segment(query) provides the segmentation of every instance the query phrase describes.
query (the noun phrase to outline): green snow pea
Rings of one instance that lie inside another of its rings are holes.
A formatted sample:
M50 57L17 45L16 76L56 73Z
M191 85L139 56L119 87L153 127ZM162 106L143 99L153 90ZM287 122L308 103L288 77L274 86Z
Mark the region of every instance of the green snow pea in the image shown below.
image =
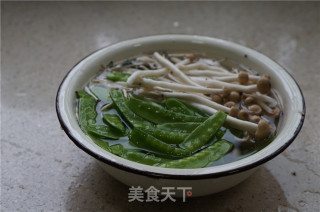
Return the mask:
M164 101L165 106L171 111L184 114L187 115L195 116L196 114L195 112L191 110L182 103L182 102L175 98L169 98Z
M112 127L101 125L97 125L96 122L97 113L96 110L96 103L95 99L84 91L82 90L81 90L77 92L77 95L79 99L78 106L78 116L81 128L82 128L87 135L89 131L93 135L100 137L114 139L118 139L122 136L111 128Z
M181 147L190 151L190 152L194 152L201 148L204 145L210 141L217 131L221 128L224 123L227 116L224 112L219 111L213 115L207 119L207 120L202 123L193 131L190 134L180 145Z
M143 119L137 115L129 109L125 102L126 100L126 99L121 91L113 90L111 91L110 92L110 97L111 97L113 102L116 106L117 110L122 118L124 118L126 122L130 124L131 127L143 127L147 126L152 127L151 123Z
M239 138L243 138L245 136L245 132L241 130L233 128L234 127L227 126L229 125L225 123L224 126L229 130L231 134Z
M119 130L120 132L125 133L126 129L122 122L118 116L114 114L103 114L103 120L113 127Z
M114 72L109 74L108 74L106 78L109 80L114 81L121 81L126 82L127 80L131 75L130 73L120 72Z
M204 117L208 117L209 115L200 109L195 106L192 105L184 101L180 100L179 101L184 104L187 108L195 113L199 116Z
M95 99L84 91L82 90L80 90L76 92L76 94L78 98L78 117L81 128L86 132L87 132L87 126L91 125L96 123L96 115L97 117L96 108L96 103Z
M126 159L132 161L148 165L154 165L167 161L167 159L165 159L141 152L140 152L137 150L128 149L124 148L121 144L118 144L110 146L110 152L121 157Z
M187 150L182 149L177 147L173 145L168 144L162 141L147 133L141 129L137 128L134 128L128 137L129 137L130 143L136 146L150 151L158 155L162 155L163 157L172 158L182 157L189 156L190 152Z
M147 127L142 129L144 130L144 131L156 138L166 143L171 144L178 144L182 142L188 135L189 134L173 131L165 129L161 129L153 127Z
M126 104L134 113L147 120L154 123L159 124L171 122L203 122L207 118L180 114L182 113L176 113L172 111L170 111L166 109L162 106L156 103L150 101L146 101L139 99L135 98L131 98L126 101Z
M108 142L103 140L90 132L88 132L88 135L94 142L95 143L100 147L105 150L110 152L109 142L108 144Z
M189 133L193 131L194 129L198 127L200 123L198 122L183 122L185 123L180 122L176 122L174 123L169 123L161 124L157 125L157 128L165 130L170 130L185 133Z
M89 125L91 126L87 126L87 131L96 136L99 137L103 138L107 138L117 140L125 134L121 133L120 133L116 131L109 126L99 125Z
M204 167L213 162L219 159L223 156L230 151L233 146L233 144L229 142L224 140L219 140L221 141L218 141L212 145L191 156L184 158L181 159L164 162L158 165L159 167L168 168L176 168L185 169L200 168Z

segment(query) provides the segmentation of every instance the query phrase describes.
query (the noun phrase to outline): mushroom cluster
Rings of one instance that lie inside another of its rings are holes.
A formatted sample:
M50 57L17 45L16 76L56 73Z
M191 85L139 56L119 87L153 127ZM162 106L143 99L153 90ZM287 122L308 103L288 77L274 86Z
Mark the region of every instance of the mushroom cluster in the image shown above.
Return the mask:
M116 68L123 72L130 73L131 75L126 82L104 82L110 86L119 86L128 89L139 89L142 94L160 96L167 98L172 97L178 98L188 102L210 114L214 114L219 110L226 112L228 116L226 121L229 126L241 130L246 131L257 140L265 139L271 134L271 127L264 116L274 116L276 119L280 113L279 105L276 99L272 97L272 92L270 76L266 75L259 76L237 68L230 71L222 66L219 61L203 58L195 54L162 54L155 52L151 55L138 56L125 66L119 66L111 67L109 71Z

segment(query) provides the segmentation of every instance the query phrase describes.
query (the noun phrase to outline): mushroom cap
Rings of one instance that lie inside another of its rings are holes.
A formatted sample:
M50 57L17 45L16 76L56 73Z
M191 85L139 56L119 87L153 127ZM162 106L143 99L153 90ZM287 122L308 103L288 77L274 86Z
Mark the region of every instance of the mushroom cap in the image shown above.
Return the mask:
M258 124L257 131L256 129L255 135L255 139L257 140L261 140L267 138L270 134L271 131L270 128L268 121L267 121L263 119L261 119Z
M244 100L244 104L247 106L248 106L252 105L255 101L254 97L250 96L248 97Z
M270 80L271 78L269 74L263 74L263 78L264 77Z
M275 107L277 108L273 109L272 114L275 118L278 118L280 116L280 112L281 112L279 108L280 107Z
M257 87L258 91L262 94L266 94L270 91L271 87L271 84L269 79L265 77L261 77L258 81L257 83Z
M232 108L231 107L236 105L235 102L231 101L229 101L224 104L226 107Z
M221 104L223 101L222 102L222 97L219 95L216 94L212 96L212 100L217 103Z
M240 96L239 92L235 91L231 91L229 97L230 100L234 102L238 102L240 100Z
M253 115L250 119L252 122L257 123L262 119L258 116L256 115Z
M233 117L237 117L239 111L237 107L236 106L232 106L230 110L229 115Z
M223 96L224 98L229 96L230 92L230 91L227 87L226 89L223 85L222 90L223 88L223 93L221 94L222 98Z
M262 111L261 107L259 105L255 104L251 105L248 107L250 111L254 114L260 114Z
M249 120L249 112L247 110L243 109L241 109L238 113L238 118L242 120Z
M185 56L192 62L196 57L196 55L192 53L188 54Z
M244 85L248 83L249 79L248 73L244 71L240 71L239 75L238 73L238 78L239 84Z

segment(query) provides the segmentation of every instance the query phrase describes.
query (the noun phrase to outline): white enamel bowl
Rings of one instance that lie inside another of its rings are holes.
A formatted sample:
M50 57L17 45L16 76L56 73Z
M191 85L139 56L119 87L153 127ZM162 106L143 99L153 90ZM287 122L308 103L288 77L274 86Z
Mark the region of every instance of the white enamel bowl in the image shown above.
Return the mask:
M130 186L140 186L146 189L153 185L160 190L163 186L178 187L192 187L193 196L209 195L227 189L239 183L251 175L259 166L278 155L291 144L299 132L303 124L305 111L305 105L303 95L298 85L283 67L261 53L234 43L209 37L186 35L157 35L124 41L101 49L91 54L82 60L71 69L63 80L58 91L56 101L56 107L59 120L62 127L71 140L80 148L98 160L100 165L114 178ZM95 76L101 65L111 61L116 61L144 53L149 53L160 50L187 52L203 52L209 55L225 57L249 67L261 73L270 74L272 81L272 87L276 89L281 95L284 114L280 123L276 139L269 145L257 153L238 161L219 166L197 169L172 169L149 166L126 160L112 154L100 148L82 132L77 121L75 107L76 98L75 91L82 89L85 84ZM178 192L176 196L182 196Z

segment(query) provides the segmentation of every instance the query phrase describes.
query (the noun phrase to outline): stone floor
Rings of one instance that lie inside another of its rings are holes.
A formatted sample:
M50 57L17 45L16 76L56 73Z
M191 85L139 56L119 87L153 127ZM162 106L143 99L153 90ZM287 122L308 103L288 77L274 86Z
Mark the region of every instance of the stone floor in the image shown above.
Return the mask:
M1 2L1 54L2 58L1 75L1 206L3 211L164 211L190 210L208 211L319 211L320 201L320 109L319 105L320 77L320 3L312 2L142 2ZM214 195L190 199L185 204L180 201L172 202L142 204L137 202L128 203L128 188L110 177L98 166L94 159L76 147L61 129L55 111L55 97L59 84L70 68L86 55L99 48L126 39L163 33L179 33L211 36L235 42L255 49L271 57L289 70L301 87L305 96L307 111L305 123L301 132L292 145L280 155L266 164L246 181L231 189Z

